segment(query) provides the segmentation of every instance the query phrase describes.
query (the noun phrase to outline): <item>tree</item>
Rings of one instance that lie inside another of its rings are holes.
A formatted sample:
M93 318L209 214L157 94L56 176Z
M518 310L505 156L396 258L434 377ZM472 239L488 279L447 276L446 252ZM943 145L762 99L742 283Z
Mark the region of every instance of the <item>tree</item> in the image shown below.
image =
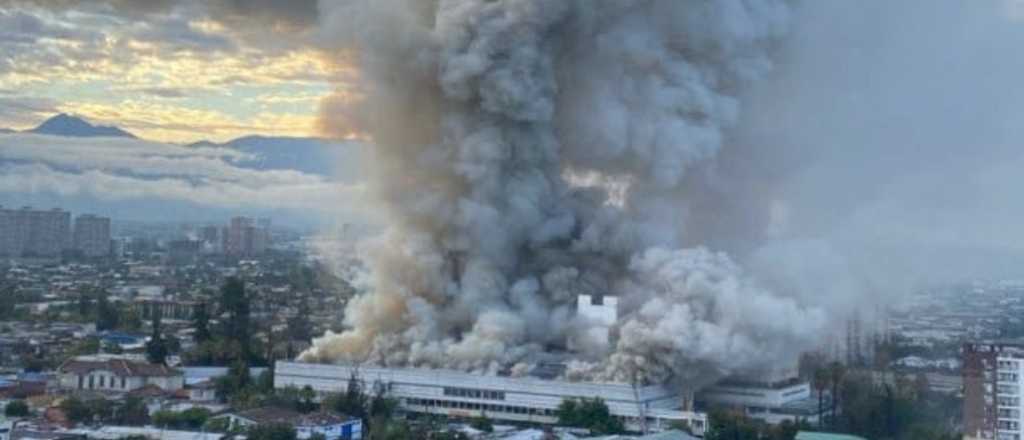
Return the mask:
M350 377L345 394L332 394L326 398L323 405L327 409L354 417L367 420L367 408L366 397L362 390L362 385L355 373L353 372Z
M819 428L823 428L824 420L823 411L824 413L824 392L829 386L830 377L828 371L824 367L820 367L814 371L813 376L812 385L817 392L818 408L817 414L818 416Z
M141 398L135 397L128 397L120 402L120 405L116 413L118 417L117 423L130 426L144 426L150 422L149 411L145 403Z
M149 362L157 364L165 364L169 351L167 343L163 338L161 326L161 312L154 309L152 325L152 332L150 340L146 345L146 352Z
M601 398L596 397L592 399L582 398L577 400L567 399L560 404L556 412L560 424L587 429L596 434L604 435L621 433L625 430L620 420L611 415L609 408Z
M201 303L196 309L192 319L195 332L194 336L196 342L201 344L212 339L212 335L209 326L209 316L206 303Z
M484 414L479 417L475 418L471 421L470 426L475 429L482 431L486 433L491 433L494 429L493 424L489 418Z
M121 324L121 316L116 306L112 305L108 300L105 292L101 292L97 297L96 304L96 327L98 331L113 330L118 328Z
M10 417L25 417L29 416L29 406L22 400L14 400L8 403L4 409L5 416Z
M179 412L168 411L164 410L158 411L153 414L153 424L158 427L163 428L189 430L198 430L205 426L211 415L211 413L207 408L195 407Z
M846 374L845 366L841 363L836 361L829 364L828 368L830 381L832 386L832 391L831 414L830 419L835 423L837 411L840 399L839 398L839 388Z
M248 440L296 440L296 431L290 425L279 423L278 424L258 425L253 427L248 430Z
M123 307L120 311L120 321L124 329L130 331L137 331L141 329L143 324L140 314L133 307Z
M247 361L252 360L253 354L250 331L250 312L249 301L246 295L244 283L240 279L232 277L227 280L221 291L220 306L222 313L226 316L223 324L224 328L223 334L227 339L237 342L241 350L242 357Z
M758 423L739 413L727 411L714 411L709 414L709 428L705 435L705 440L757 440L761 438L760 432L761 428Z
M247 363L241 360L236 360L229 368L228 373L224 376L220 377L215 380L216 391L223 401L227 401L250 385L252 381L249 368Z
M313 333L312 323L308 320L312 313L306 299L299 304L297 315L287 320L288 336L289 340L296 340L307 341L311 340Z

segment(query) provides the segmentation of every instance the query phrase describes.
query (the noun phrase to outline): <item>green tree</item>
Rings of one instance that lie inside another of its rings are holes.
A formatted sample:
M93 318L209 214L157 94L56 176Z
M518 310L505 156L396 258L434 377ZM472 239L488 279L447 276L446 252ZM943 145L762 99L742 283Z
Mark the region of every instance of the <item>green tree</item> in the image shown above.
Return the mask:
M560 424L570 426L588 429L593 433L601 435L616 434L623 432L624 428L620 420L611 415L609 408L601 398L597 397L593 399L581 398L577 400L567 399L560 404L556 412Z
M121 401L116 413L118 418L115 423L131 426L144 426L150 422L149 411L145 403L141 398L135 397L127 397Z
M141 316L135 308L131 307L122 307L119 312L120 314L120 321L123 329L129 331L135 332L141 329L143 324Z
M323 402L324 408L340 413L365 420L367 420L367 401L361 382L354 372L350 377L345 393L329 395ZM372 424L372 420L367 423Z
M313 333L312 324L309 319L311 312L310 308L306 300L302 300L299 305L297 314L287 320L288 336L289 340L295 340L308 341L312 339Z
M97 297L96 304L96 327L98 331L113 330L120 327L122 318L116 306L112 305L109 301L105 292L101 292Z
M705 435L705 440L757 440L761 438L761 435L758 423L739 413L728 411L712 411L709 415L709 425L708 430Z
M473 419L470 424L471 427L486 433L491 433L494 429L493 424L489 418L484 414L479 417Z
M206 431L212 432L227 433L231 430L230 421L227 417L210 418L202 429Z
M158 310L154 310L152 324L152 333L150 339L146 345L146 352L149 362L157 364L165 364L169 351L168 345L163 336L162 331L161 317L162 313Z
M200 303L197 307L192 320L193 327L195 330L194 337L196 342L201 344L212 339L212 335L210 331L209 322L209 315L206 303Z
M215 385L217 393L224 402L229 401L237 394L249 387L252 382L250 371L247 363L241 360L236 360L229 368L228 373L224 376L220 377L215 380Z
M258 425L253 427L248 430L248 440L296 440L296 432L293 427L286 424L271 424L267 425Z
M30 411L28 405L22 400L13 400L6 405L4 409L4 414L8 417L27 417Z
M240 279L232 277L227 280L221 291L220 306L222 312L225 316L223 333L226 338L238 343L243 358L248 361L252 361L254 353L251 338L249 299L246 295L244 283Z
M71 347L68 354L74 356L97 354L101 348L101 344L99 339L95 337L87 337Z
M823 428L824 418L824 392L828 389L830 380L828 371L824 367L820 367L813 372L812 385L817 393L817 412L819 419L819 428Z
M835 423L837 410L840 403L840 387L846 374L845 366L839 362L833 362L828 365L829 378L832 388L831 398L832 396L830 420Z

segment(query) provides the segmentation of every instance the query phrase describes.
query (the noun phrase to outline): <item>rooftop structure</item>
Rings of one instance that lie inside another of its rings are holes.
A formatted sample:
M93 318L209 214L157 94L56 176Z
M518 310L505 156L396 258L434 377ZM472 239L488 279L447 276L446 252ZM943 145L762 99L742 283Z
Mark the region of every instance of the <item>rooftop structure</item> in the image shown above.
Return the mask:
M622 420L628 429L636 431L661 431L676 423L687 424L695 433L703 433L707 427L707 414L680 410L683 400L681 393L658 385L638 386L620 383L572 382L531 377L494 376L439 369L400 368L277 362L275 370L275 388L309 386L319 393L345 392L352 377L362 382L364 389L374 392L379 390L396 399L402 408L411 412L470 418L484 416L497 420L553 424L557 422L556 409L566 399L601 397L606 403L612 414Z

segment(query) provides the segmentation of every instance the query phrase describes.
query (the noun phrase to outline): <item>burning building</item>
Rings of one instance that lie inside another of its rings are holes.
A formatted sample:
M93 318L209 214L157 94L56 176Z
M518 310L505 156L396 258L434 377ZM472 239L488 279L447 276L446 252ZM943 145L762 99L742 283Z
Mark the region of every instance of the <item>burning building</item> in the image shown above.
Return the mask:
M709 169L739 113L738 91L771 70L770 47L785 31L790 6L783 0L692 2L675 1L559 0L357 0L327 4L321 14L325 40L334 42L359 73L359 100L324 104L323 126L341 133L360 132L373 142L371 185L390 222L387 232L362 245L369 265L365 293L347 303L344 331L317 338L301 360L382 369L380 375L408 368L453 371L495 378L506 372L531 373L551 354L563 358L557 380L581 383L613 383L678 390L670 400L684 402L692 392L739 371L794 358L830 323L823 308L762 285L727 254L702 246L700 223L716 216L707 195L699 192L715 178Z

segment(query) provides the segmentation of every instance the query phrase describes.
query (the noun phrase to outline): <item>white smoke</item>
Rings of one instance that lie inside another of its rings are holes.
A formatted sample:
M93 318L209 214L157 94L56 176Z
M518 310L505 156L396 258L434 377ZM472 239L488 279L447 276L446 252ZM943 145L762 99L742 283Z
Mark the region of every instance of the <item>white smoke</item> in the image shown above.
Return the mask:
M688 235L688 180L703 179L740 113L739 92L771 70L769 51L788 26L790 7L782 0L677 1L673 0L347 0L321 3L325 44L350 55L359 67L363 100L350 106L326 105L324 119L340 132L365 131L376 145L374 185L393 219L390 232L365 246L375 278L370 293L354 299L346 309L346 331L317 339L303 358L451 368L487 372L508 368L520 373L536 354L568 349L567 342L591 325L574 317L574 300L580 293L621 297L621 317L609 346L577 348L570 376L640 382L701 381L798 353L825 324L825 312L759 286L724 254L682 246L701 240Z

